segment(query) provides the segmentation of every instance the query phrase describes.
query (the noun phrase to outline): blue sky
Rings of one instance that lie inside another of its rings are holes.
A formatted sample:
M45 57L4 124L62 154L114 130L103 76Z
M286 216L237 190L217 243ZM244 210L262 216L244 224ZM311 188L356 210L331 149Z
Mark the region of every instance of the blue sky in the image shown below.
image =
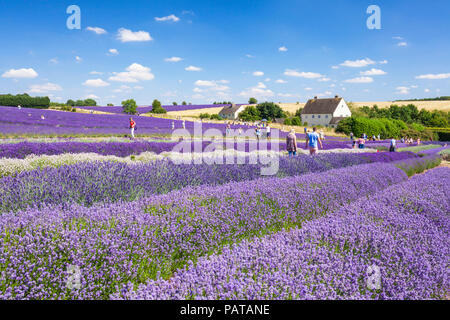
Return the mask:
M450 95L450 0L421 1L409 0L363 1L359 0L271 1L262 0L246 1L180 1L58 1L0 0L0 37L3 43L0 53L0 93L20 93L27 92L31 95L49 95L54 102L92 97L101 104L118 103L132 97L141 105L150 104L155 97L165 103L187 101L195 104L229 100L239 103L246 102L251 95L262 101L303 102L316 95L323 97L340 95L351 101L377 101ZM69 30L65 23L70 16L65 10L73 3L81 8L81 30ZM366 11L371 4L378 5L381 11L381 30L369 30L365 23L370 16Z

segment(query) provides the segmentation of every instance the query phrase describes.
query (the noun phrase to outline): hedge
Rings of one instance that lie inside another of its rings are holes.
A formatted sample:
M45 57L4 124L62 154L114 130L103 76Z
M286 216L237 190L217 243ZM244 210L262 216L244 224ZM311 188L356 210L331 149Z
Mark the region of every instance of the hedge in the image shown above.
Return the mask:
M45 109L49 108L50 104L50 99L47 97L32 97L27 94L19 95L15 95L8 94L4 95L0 95L0 106L16 106L20 105L25 108L36 108Z

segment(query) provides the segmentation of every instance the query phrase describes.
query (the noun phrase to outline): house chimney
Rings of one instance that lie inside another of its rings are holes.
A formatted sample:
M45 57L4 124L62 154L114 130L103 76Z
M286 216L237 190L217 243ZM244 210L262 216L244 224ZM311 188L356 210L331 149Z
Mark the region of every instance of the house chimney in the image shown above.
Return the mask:
M316 100L319 98L316 96L313 98Z
M337 95L335 95L335 99L338 99L340 97Z

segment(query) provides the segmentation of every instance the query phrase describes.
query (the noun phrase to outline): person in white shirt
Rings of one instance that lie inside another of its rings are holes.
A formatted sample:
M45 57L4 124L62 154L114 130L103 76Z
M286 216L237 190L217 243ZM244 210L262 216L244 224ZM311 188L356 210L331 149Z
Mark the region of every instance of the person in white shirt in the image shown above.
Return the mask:
M271 129L269 125L267 125L266 130L267 139L270 140L271 138Z

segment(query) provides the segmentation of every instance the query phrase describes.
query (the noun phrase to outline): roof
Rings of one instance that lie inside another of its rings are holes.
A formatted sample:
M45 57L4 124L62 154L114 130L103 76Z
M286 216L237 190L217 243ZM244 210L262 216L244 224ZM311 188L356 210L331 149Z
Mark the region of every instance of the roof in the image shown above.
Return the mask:
M331 125L336 124L337 124L342 120L347 118L344 117L333 117L329 124Z
M219 114L226 115L233 115L243 106L241 105L227 105L221 110Z
M324 99L310 99L305 106L302 112L302 114L333 114L336 109L343 98L339 97L338 98Z

